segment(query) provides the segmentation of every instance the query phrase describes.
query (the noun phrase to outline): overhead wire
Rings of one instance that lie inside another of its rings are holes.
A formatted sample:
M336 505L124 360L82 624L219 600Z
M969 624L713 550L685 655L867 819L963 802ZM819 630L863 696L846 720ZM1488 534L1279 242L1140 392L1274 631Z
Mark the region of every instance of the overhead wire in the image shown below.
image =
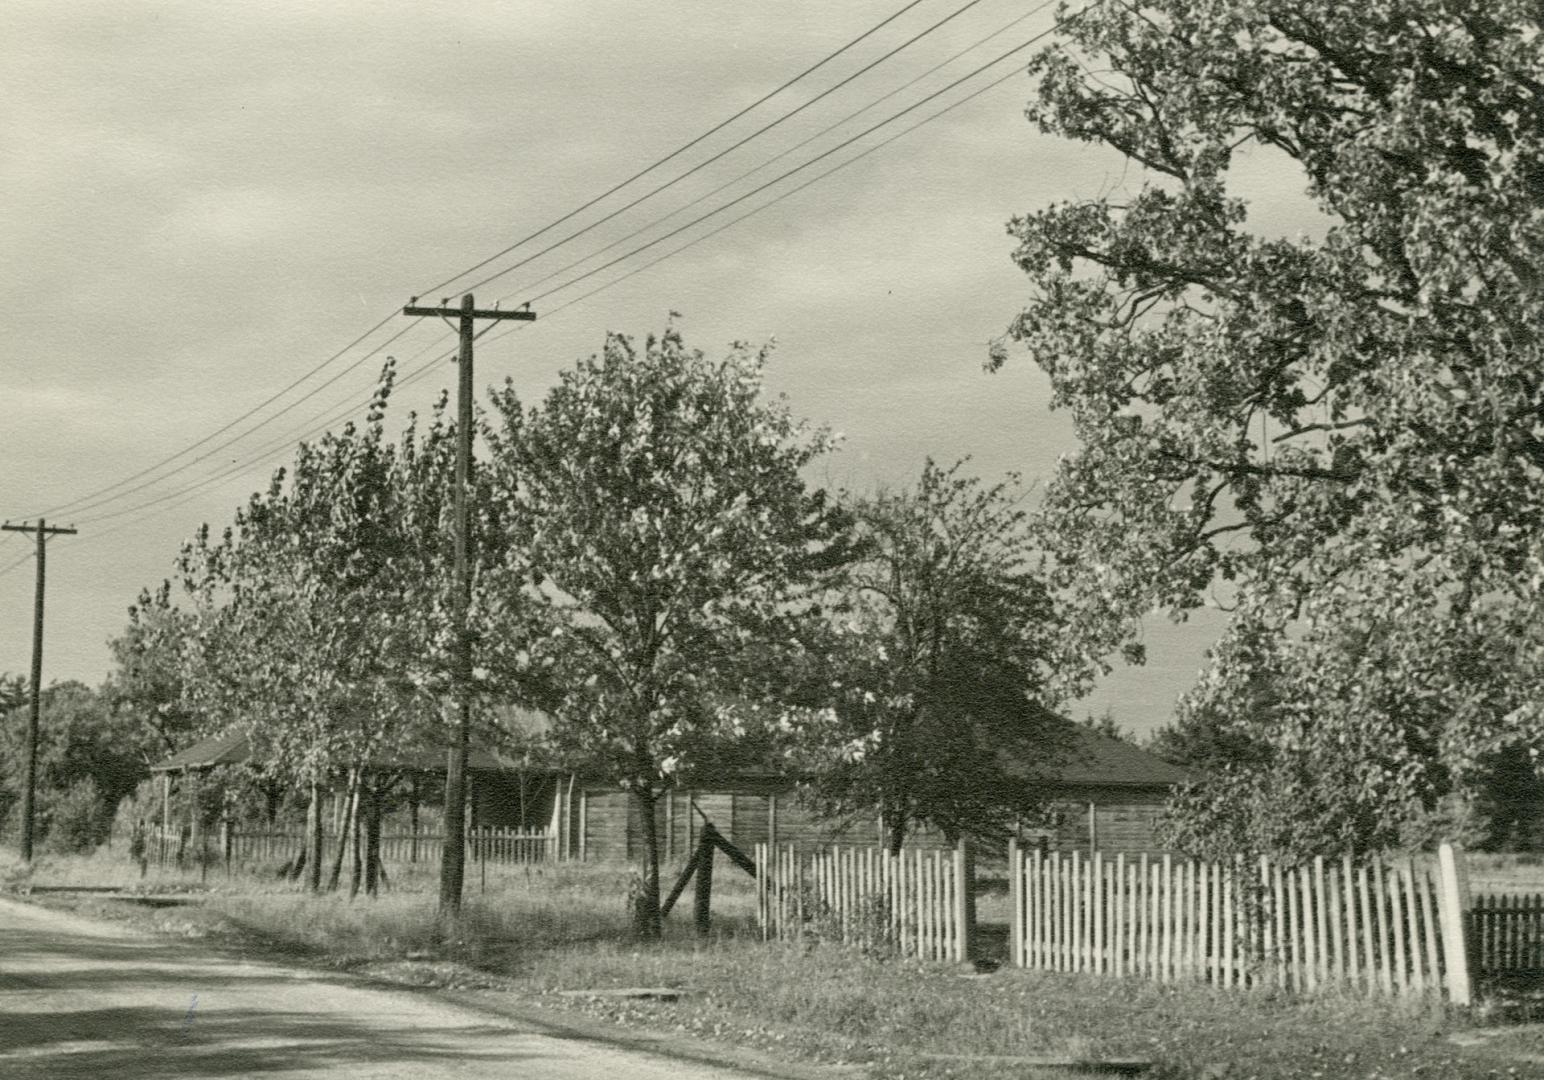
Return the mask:
M336 372L305 395L277 410L232 439L209 450L179 467L178 472L194 467L289 412L354 371L413 329L413 324L407 324L403 328L345 367ZM118 500L165 480L176 472L146 480L110 496L72 507L77 514Z
M744 180L870 111L878 105L915 85L944 67L1037 14L1059 0L1043 0L1040 4L929 68L911 79L782 151L679 207L612 241L604 247L566 264L527 284L526 288L535 288L629 241L707 201Z
M821 161L944 94L985 70L1022 51L1053 31L1053 26L961 76L897 112L856 134L845 139L814 157L704 214L603 264L542 292L526 297L523 303L532 304L596 275L745 201ZM501 302L523 294L513 293L501 298Z
M563 224L688 151L840 56L924 1L912 0L892 14L728 118L571 211L468 268L420 291L417 295L428 296L500 259L556 227Z
M1013 70L997 78L957 100L813 177L740 215L601 285L559 305L543 317L549 319L565 309L638 274L695 245L708 239L804 190L823 179L852 165L936 119L993 89L1019 74L1019 70ZM512 332L527 328L521 325L501 330L492 340L497 340ZM1026 46L1021 46L983 67L990 67ZM1053 27L1025 43L1032 44L1057 28ZM1058 25L1063 26L1084 13L1084 8ZM1092 8L1104 0L1094 0L1087 7ZM979 74L983 68L979 68L970 75Z
M544 316L548 319L604 290L641 273L685 250L712 237L800 192L831 175L854 164L932 121L980 96L1019 74L1015 69L941 109L796 186L736 217L605 283L557 306ZM498 339L513 331L507 328L492 339Z
M29 550L18 559L8 564L4 568L0 568L0 577L3 577L16 569L28 561L34 558L34 553Z
M226 424L189 445L141 470L78 498L52 506L31 516L50 515L65 510L91 509L133 493L196 465L211 455L204 455L185 463L146 483L123 490L124 486L155 472L224 434L298 387L344 355L399 315L398 310L394 310L364 333L281 389ZM427 295L484 267L587 210L611 195L698 145L745 115L845 53L920 4L924 0L912 0L881 21L717 125L570 212L486 259L459 273L421 291L419 295ZM238 441L309 399L336 380L330 380L296 400L283 409L215 448L215 452ZM380 350L402 335L398 333L363 359L379 354ZM736 143L732 150L745 144L753 135ZM794 112L801 110L814 102L807 102ZM968 7L980 0L972 0Z
M772 180L708 213L700 216L680 228L639 247L622 256L532 298L533 300L553 295L593 276L706 220L813 165L922 106L955 88L993 66L1002 62L1075 19L1103 0L1095 0L1091 4L1060 23L1033 36L1026 41L982 64L939 89L859 133L846 139L812 159L781 174ZM670 250L647 263L561 304L543 317L547 320L559 312L575 305L603 290L646 270L690 247L720 233L747 218L784 200L840 170L862 159L931 121L960 106L1000 84L1018 73L1013 71L995 80L866 149L807 180L803 183L689 241ZM181 496L188 496L173 503L173 507L188 501L200 490L209 484L243 471L269 456L269 450L259 455L223 472L207 478L192 488L185 488L125 510L98 516L87 521L101 521L135 512ZM415 371L405 372L398 380L398 386L406 386L428 374L441 359L453 353L454 349L430 360ZM1029 15L1018 18L1003 28L978 41L976 45L956 53L949 59L933 67L906 85L913 85L917 81L941 67L1021 21ZM356 396L349 400L342 413L327 420L328 424L357 409L360 399ZM885 98L892 97L899 90L890 92L852 115L859 115ZM525 324L519 324L496 335L494 340L516 330L526 328ZM480 338L494 329L498 324L491 324L475 336ZM1032 15L1050 4L1048 0L1028 13ZM129 522L104 532L116 532L133 522ZM293 436L287 436L279 442L289 444ZM427 346L416 354L420 356L427 350ZM352 367L357 367L362 361L356 361ZM830 130L842 122L825 129ZM105 535L101 532L94 535Z
M754 131L728 147L614 211L515 263L462 288L466 292L471 292L529 264L544 255L591 231L722 159L728 155L834 93L978 4L983 0L968 0L963 5L807 101Z
M370 395L363 397L356 394L348 397L346 402L334 403L325 419L318 421L316 417L306 423L304 433L297 435L292 431L271 440L239 462L233 463L189 486L131 506L82 519L79 524L86 525L114 519L153 507L183 495L195 494L212 484L243 473L271 458L276 451L324 432L332 424L353 414ZM433 340L410 358L411 362L442 340L443 336ZM431 370L434 364L455 352L451 350L425 364L423 370ZM403 379L398 385L407 384Z
M32 517L50 516L64 510L78 509L80 504L148 474L196 449L223 434L277 400L338 359L378 330L385 326L396 313L384 318L349 343L284 387L226 424L173 454L133 474L77 499L65 502L27 516Z

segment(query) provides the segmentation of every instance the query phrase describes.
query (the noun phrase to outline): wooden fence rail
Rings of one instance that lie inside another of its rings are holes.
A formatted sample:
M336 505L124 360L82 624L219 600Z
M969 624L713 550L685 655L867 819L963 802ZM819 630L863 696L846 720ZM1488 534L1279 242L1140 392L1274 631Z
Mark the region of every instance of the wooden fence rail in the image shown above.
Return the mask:
M1445 846L1439 857L1353 865L1351 861L1285 866L1268 861L1219 863L1161 857L1022 853L1012 845L1008 860L1012 909L1010 963L1048 970L1139 975L1162 981L1197 980L1225 986L1266 985L1303 992L1339 986L1386 994L1446 993L1455 1003L1469 1002L1470 984L1465 912L1468 905L1459 854Z
M838 847L802 851L792 846L776 847L756 844L758 923L767 939L800 939L814 934L852 944L881 946L928 960L965 960L970 954L973 869L966 846L953 851L909 850L896 855L873 847Z

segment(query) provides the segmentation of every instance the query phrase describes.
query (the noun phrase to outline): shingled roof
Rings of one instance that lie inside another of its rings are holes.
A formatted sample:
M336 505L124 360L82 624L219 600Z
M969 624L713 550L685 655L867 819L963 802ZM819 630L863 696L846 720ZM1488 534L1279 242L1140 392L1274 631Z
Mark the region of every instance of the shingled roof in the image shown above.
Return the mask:
M150 772L198 771L246 762L251 756L251 747L245 735L232 733L204 739L151 766ZM407 769L426 772L441 771L445 768L444 750L425 749L400 753L370 764L383 769ZM468 752L468 768L473 771L490 772L520 771L522 762L495 754L484 749L473 747Z
M1067 785L1082 785L1136 787L1171 787L1185 782L1189 777L1184 769L1142 748L1079 725L1075 725L1075 739L1066 761L1058 771L1057 782Z
M1094 786L1155 789L1173 787L1189 779L1185 770L1139 747L1058 717L1068 736L1062 761L1054 770L1054 783L1067 786ZM151 772L198 771L247 761L251 753L247 738L237 733L207 738L150 767ZM379 767L431 772L444 769L444 750L428 748L400 753L374 763ZM481 772L516 772L533 768L529 763L475 747L469 751L468 769ZM754 766L731 769L733 777L766 779L779 775L775 770ZM544 724L547 718L531 713ZM522 723L531 719L521 715ZM730 780L728 774L717 779Z

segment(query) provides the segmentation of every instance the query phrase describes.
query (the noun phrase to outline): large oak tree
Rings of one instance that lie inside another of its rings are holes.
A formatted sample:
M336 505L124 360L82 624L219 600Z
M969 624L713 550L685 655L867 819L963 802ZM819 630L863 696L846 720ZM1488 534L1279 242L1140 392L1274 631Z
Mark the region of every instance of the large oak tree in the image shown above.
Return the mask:
M1229 626L1181 717L1253 747L1185 802L1184 837L1299 852L1384 846L1447 830L1544 748L1544 303L1544 57L1537 5L1509 0L1481 4L1440 0L1157 0L1098 4L1062 18L1063 38L1032 63L1041 83L1028 115L1044 131L1113 148L1136 165L1141 190L1063 203L1016 218L1010 227L1032 295L1010 331L1052 378L1055 405L1071 412L1081 447L1063 462L1045 500L1045 538L1060 559L1056 583L1091 653L1130 639L1139 618L1157 606L1179 615L1211 601L1231 611ZM1300 186L1328 223L1321 236L1274 237L1256 232L1230 168L1242 152L1263 155Z

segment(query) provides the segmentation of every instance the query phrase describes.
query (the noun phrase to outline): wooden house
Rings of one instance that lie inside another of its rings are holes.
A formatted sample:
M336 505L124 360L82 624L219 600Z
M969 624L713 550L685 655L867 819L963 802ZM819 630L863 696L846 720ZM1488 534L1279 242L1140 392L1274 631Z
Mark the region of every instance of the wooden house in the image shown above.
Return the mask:
M1172 789L1187 778L1182 769L1137 747L1064 720L1069 749L1052 773L1024 781L1043 785L1054 812L1051 824L1022 830L1022 839L1050 850L1161 851L1153 828ZM641 856L645 842L636 800L613 782L594 776L548 767L475 748L469 754L469 826L550 832L556 839L553 853L559 859L626 860ZM761 842L810 844L882 844L883 835L877 818L833 822L820 820L801 804L796 778L763 768L736 768L698 776L695 781L661 797L655 809L662 856L672 860L690 853L706 820L744 851ZM234 735L205 740L151 767L169 783L175 775L195 782L199 772L248 760L246 739ZM409 800L431 802L445 765L443 751L424 750L371 766L402 776ZM943 837L922 832L908 841L922 846L943 844ZM546 717L529 718L544 727Z
M1051 779L1043 779L1054 814L1050 826L1023 830L1023 839L1051 850L1125 852L1160 851L1155 824L1172 790L1187 778L1182 769L1138 747L1068 722L1071 747ZM883 837L877 817L838 823L819 820L800 804L795 779L771 771L748 769L700 779L661 798L655 812L663 856L673 859L690 851L705 819L744 851L759 842L813 844L880 844ZM566 857L585 859L625 859L640 856L645 842L636 800L613 784L573 774L563 782L552 819ZM943 844L943 837L922 832L908 842L923 846Z

